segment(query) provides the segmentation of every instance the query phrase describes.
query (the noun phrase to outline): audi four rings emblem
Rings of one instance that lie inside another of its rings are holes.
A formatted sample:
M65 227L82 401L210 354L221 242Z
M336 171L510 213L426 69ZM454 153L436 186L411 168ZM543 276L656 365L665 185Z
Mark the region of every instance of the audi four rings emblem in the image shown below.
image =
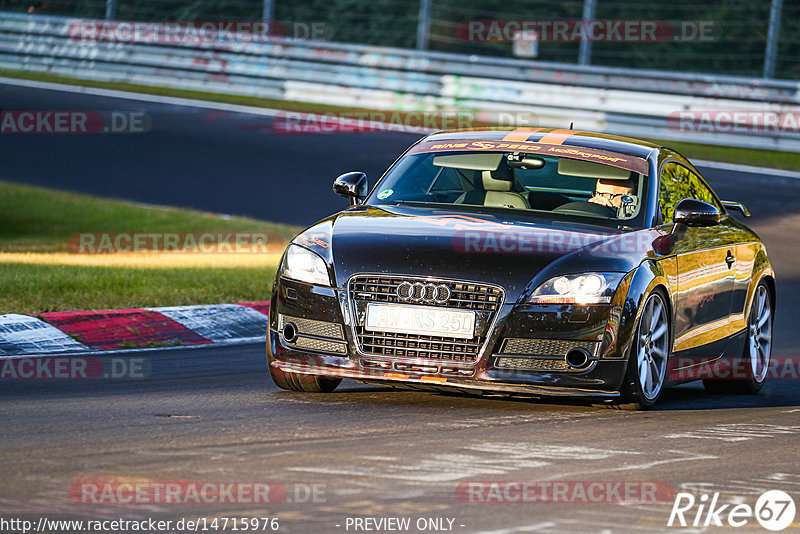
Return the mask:
M404 280L397 288L396 293L401 300L409 300L414 302L443 304L447 302L451 295L451 290L446 285L429 283L424 284L420 282L412 283Z

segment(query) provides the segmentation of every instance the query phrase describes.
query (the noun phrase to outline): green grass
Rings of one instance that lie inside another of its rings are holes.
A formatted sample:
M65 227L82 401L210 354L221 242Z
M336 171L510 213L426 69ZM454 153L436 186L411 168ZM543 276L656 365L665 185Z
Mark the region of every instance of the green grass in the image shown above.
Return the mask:
M67 77L46 73L23 71L13 71L0 69L0 76L24 79L127 91L166 96L170 96L292 111L314 112L339 111L356 112L370 110L362 109L356 110L344 107L313 103L309 103L236 95L140 85L121 82L104 82ZM670 147L689 158L768 167L789 170L800 171L800 154L791 152L751 149L653 139L646 140Z
M241 217L231 217L173 208L147 206L30 186L0 182L0 313L19 313L36 314L46 311L223 303L269 299L277 261L277 255L241 254L204 255L168 254L152 256L106 254L91 256L67 253L67 237L75 232L277 232L287 241L297 232L298 228Z
M56 265L34 265L0 262L0 293L2 297L2 313L21 313L34 315L49 311L86 310L226 303L269 300L275 271L275 266L234 268L182 268L150 269Z
M299 230L293 226L277 224L243 217L228 216L168 207L150 206L31 186L0 182L0 252L66 252L68 235L78 232L181 232L206 231L277 232L285 238L291 237Z

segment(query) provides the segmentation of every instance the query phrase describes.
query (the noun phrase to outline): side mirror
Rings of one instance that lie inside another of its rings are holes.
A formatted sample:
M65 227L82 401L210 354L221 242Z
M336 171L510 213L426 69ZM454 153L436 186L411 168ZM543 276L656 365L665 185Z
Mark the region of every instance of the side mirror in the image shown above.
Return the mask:
M356 171L343 174L336 178L333 184L333 191L338 194L350 198L350 205L357 205L365 199L368 193L368 185L367 174Z
M713 205L696 199L684 199L678 203L675 209L673 219L675 223L684 224L688 226L699 227L712 226L718 224L721 218L721 213L719 209Z

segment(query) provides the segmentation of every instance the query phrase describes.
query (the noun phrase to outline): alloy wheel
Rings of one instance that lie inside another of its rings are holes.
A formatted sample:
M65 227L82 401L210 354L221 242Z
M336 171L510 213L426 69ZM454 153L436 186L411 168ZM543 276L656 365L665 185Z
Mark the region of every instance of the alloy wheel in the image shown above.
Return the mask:
M666 307L660 295L654 292L646 301L640 321L636 351L637 357L639 382L643 395L649 400L655 399L659 394L665 380L667 358L669 353L669 326Z

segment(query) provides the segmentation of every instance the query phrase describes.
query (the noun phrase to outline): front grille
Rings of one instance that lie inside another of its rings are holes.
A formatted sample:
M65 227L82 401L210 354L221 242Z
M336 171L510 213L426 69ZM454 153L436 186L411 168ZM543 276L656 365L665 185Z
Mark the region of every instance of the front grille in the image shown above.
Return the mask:
M352 279L350 285L350 293L352 298L360 299L372 302L399 303L415 303L408 300L401 300L397 293L397 288L401 283L406 282L413 284L418 282L424 284L433 282L447 286L450 290L451 297L444 303L428 302L423 303L429 305L471 310L497 311L502 299L502 291L497 287L475 283L431 280L423 278L419 278L396 276L357 276Z
M368 355L397 358L410 358L474 364L477 360L489 334L490 326L503 301L503 290L498 287L480 283L391 275L357 275L350 280L349 287L350 298L354 302L356 315L355 326L357 344L361 352ZM474 311L476 316L476 330L473 338L465 339L436 335L409 334L367 330L363 329L363 318L367 304L371 302L435 306ZM451 296L444 302L437 302L440 293L431 293L424 303L398 297L397 289L402 283L441 286L446 286Z
M519 338L508 338L505 339L500 352L504 355L525 355L559 357L565 357L570 350L577 349L581 349L586 350L591 356L597 356L597 352L600 346L600 342L592 341L581 341L542 339Z
M366 331L359 325L356 329L359 344L363 352L373 355L393 357L419 358L473 363L477 358L485 338L477 336L469 340L463 340L440 336L428 336L424 335Z

